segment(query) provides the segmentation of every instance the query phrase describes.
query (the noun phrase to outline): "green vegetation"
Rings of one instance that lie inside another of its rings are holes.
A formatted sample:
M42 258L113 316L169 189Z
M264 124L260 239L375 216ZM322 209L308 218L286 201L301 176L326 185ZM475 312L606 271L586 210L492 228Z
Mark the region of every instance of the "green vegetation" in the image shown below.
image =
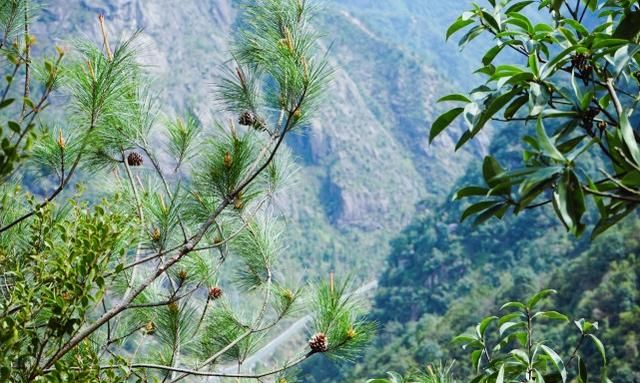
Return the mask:
M483 0L479 2L419 0L328 0L322 5L306 0L182 1L178 7L166 0L54 0L41 7L38 0L5 0L0 6L0 140L0 381L226 381L409 383L498 382L638 382L640 292L639 183L637 112L640 63L638 1L572 0ZM372 300L355 298L378 281ZM77 34L95 30L94 41L76 40ZM447 40L460 33L461 55Z
M607 356L605 347L596 334L599 324L581 319L573 321L579 335L575 346L567 350L567 354L564 358L560 356L560 349L550 346L551 326L546 322L555 321L566 324L571 321L566 315L554 310L540 310L541 302L550 295L558 293L554 290L543 290L523 302L513 301L502 304L500 317L493 315L482 319L475 327L473 333L457 335L451 343L459 345L470 354L470 363L475 375L471 381L476 382L532 381L559 382L574 381L582 383L587 382L590 375L597 374L602 382L610 382L607 376ZM388 373L390 379L372 379L367 383L411 383L452 382L452 364L447 368L427 366L428 374L412 374L404 378L396 373ZM583 351L587 343L592 344L600 355L600 363L594 368L585 362Z
M551 203L559 219L573 235L580 236L587 226L584 220L588 203L592 201L600 214L591 235L595 238L633 212L640 201L640 157L639 140L633 126L638 120L634 111L638 102L636 90L640 81L640 50L638 46L640 6L634 1L576 1L574 5L567 1L491 1L488 9L474 3L473 9L456 20L447 31L447 37L467 27L471 27L459 43L463 46L482 34L492 35L495 41L482 58L482 67L477 71L485 76L487 81L466 95L453 93L440 100L461 104L441 115L433 124L430 135L431 141L461 114L470 127L459 139L456 148L460 148L476 136L491 122L518 122L523 130L516 136L526 144L522 150L522 166L504 168L493 156L486 156L483 166L484 183L479 186L467 186L458 191L456 198L481 197L481 201L468 208L462 218L477 215L476 223L482 223L492 217L501 218L510 210L515 214ZM551 13L553 21L535 24L523 13L537 5L537 9ZM499 55L502 50L510 50L521 54L517 59L505 59ZM584 17L592 20L595 26L590 29Z
M161 123L149 80L137 57L137 34L116 44L110 39L104 16L98 16L102 44L77 40L71 53L58 48L56 61L45 61L43 85L30 83L32 61L28 57L35 40L28 34L33 8L29 0L12 0L0 8L1 46L13 45L2 51L3 70L14 74L6 79L8 92L21 75L25 88L13 90L14 98L3 98L2 119L13 133L7 139L0 192L0 280L0 382L68 382L177 381L194 377L216 377L255 381L267 377L284 378L293 367L318 354L350 361L369 340L374 327L361 317L360 305L350 297L351 285L331 280L306 291L279 269L278 259L284 251L279 219L269 208L291 172L279 150L285 139L316 112L330 75L324 56L318 53L317 37L310 24L311 5L294 0L260 0L246 9L247 23L235 43L228 74L216 88L222 110L238 117L207 131L193 113ZM242 364L282 328L283 320L305 312L315 318L308 341L264 371L245 371ZM42 201L28 190L47 186L52 178L56 184ZM47 102L52 90L65 99L64 105ZM80 179L98 196L84 197ZM159 147L151 135L163 135L168 145ZM38 104L29 101L29 93L43 94ZM21 145L24 134L32 138L30 145ZM20 98L25 102L21 107L8 101ZM23 20L22 29L15 29L14 20ZM42 110L56 109L41 118ZM159 157L169 158L169 168Z
M635 234L640 230L640 221L634 213L617 228L606 233L591 243L587 238L576 240L558 224L551 206L528 211L516 217L509 217L476 227L470 221L460 222L460 217L468 205L453 200L453 193L446 202L427 201L422 205L429 207L393 241L388 263L379 280L372 317L380 326L374 343L358 365L333 369L329 366L310 370L316 382L329 382L337 376L344 381L361 381L386 371L407 372L439 360L458 360L452 371L457 379L471 378L473 372L467 363L467 355L450 342L459 334L474 330L477 318L497 313L503 302L524 300L542 288L553 288L559 293L551 297L551 306L576 318L599 322L599 337L607 347L609 378L615 382L632 382L639 377L634 368L638 352L637 340L640 329L632 322L640 307L639 283L640 259L640 241ZM505 127L502 135L495 137L489 150L501 161L511 164L519 160L520 147L507 144L520 128L513 124ZM574 346L577 339L572 332L576 325L569 323L547 333L563 351ZM458 181L460 185L475 183L482 179L481 170L472 165L467 176ZM592 345L586 345L584 358L597 367L599 355Z

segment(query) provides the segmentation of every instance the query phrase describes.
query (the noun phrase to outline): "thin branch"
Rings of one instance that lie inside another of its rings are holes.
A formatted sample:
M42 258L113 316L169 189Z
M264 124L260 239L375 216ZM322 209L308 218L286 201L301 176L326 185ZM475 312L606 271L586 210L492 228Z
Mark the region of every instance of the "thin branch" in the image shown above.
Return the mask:
M12 81L7 81L7 84L0 98L0 102L6 101L5 100L9 91L14 78L18 71L20 67L20 63L19 62L14 66L14 70L10 76L12 80Z
M603 169L599 169L601 173L603 173L607 179L614 183L615 184L622 189L628 192L628 193L640 196L640 190L635 190L623 184L620 180L616 179L608 173Z
M125 367L133 369L152 369L172 372L185 373L189 375L200 376L233 378L256 379L274 375L298 365L316 353L310 352L303 356L283 366L263 373L255 374L231 374L222 372L202 371L190 370L190 369L153 364L139 363L126 366L116 365L107 365L101 366L98 368L102 370L117 369ZM55 370L51 368L47 368L42 372L49 373Z
M622 117L623 113L623 108L613 84L613 78L608 78L606 82L606 87L610 95L619 119Z
M635 203L640 203L640 198L636 198L612 193L597 191L599 190L595 190L583 185L582 187L584 191L590 194L596 195L613 199Z
M24 115L27 105L26 101L30 96L30 73L31 67L30 63L31 47L31 39L29 35L29 19L28 1L25 1L24 5L25 7L24 21L25 23L24 27L25 39L25 73L24 94L22 110L21 114Z

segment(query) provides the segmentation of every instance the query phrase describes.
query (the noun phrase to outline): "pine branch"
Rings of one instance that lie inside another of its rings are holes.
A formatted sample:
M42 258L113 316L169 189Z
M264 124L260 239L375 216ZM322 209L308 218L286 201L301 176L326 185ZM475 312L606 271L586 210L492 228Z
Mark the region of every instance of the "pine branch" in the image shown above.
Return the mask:
M153 364L137 363L124 366L122 365L108 365L100 366L99 369L104 370L125 368L136 369L151 369L169 372L176 372L196 376L232 378L258 379L270 376L275 375L298 365L313 355L313 353L308 353L303 356L281 367L265 372L257 374L234 374L222 372L199 371L182 368L167 366ZM49 373L55 370L48 368L43 371ZM77 370L77 368L72 368L72 370Z
M124 297L122 302L104 314L93 323L81 331L73 337L63 346L45 363L44 368L49 368L87 337L90 335L112 318L124 311L130 303L154 281L168 270L185 256L191 252L203 238L222 212L230 205L231 201L249 185L269 164L275 157L275 155L283 141L292 122L293 112L290 112L278 142L266 162L255 171L246 181L242 183L226 198L225 198L198 231L187 243L185 243L178 253L143 281L141 285L131 291L130 295Z

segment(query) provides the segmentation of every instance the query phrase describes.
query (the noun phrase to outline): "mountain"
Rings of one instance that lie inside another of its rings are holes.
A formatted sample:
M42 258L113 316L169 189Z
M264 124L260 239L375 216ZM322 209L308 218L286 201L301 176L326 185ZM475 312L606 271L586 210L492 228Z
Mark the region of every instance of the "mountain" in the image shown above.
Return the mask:
M289 193L277 202L287 222L288 251L284 261L291 270L305 269L299 277L315 278L334 270L340 275L351 273L357 282L379 279L371 316L380 324L379 338L357 366L337 367L321 361L304 367L304 383L360 381L390 369L402 371L424 363L463 356L448 343L453 336L468 329L480 316L496 312L500 303L529 295L539 288L554 287L561 292L553 303L563 312L600 321L603 341L609 346L616 382L634 382L640 379L633 366L638 357L640 298L638 217L631 217L618 232L608 234L593 244L569 237L549 209L531 212L476 228L458 221L465 205L450 200L455 187L479 180L480 156L490 151L507 163L519 161L518 148L510 145L510 138L518 135L517 126L507 127L494 137L485 135L454 155L453 144L463 126L445 132L432 146L427 143L428 125L443 110L435 105L439 96L471 87L470 75L480 56L479 44L472 45L461 55L454 43L444 41L445 28L468 6L468 2L424 0L324 0L314 24L323 35L321 48L328 49L334 77L324 105L305 131L286 142L300 169ZM166 0L49 0L33 32L40 40L53 39L62 44L73 45L72 37L98 38L96 15L105 14L111 36L126 36L139 28L142 59L154 76L153 90L159 91L169 116L192 106L207 123L236 118L216 112L212 87L229 58L228 38L241 27L237 21L242 9L238 0L183 0L178 3ZM595 350L586 350L589 358L597 357ZM461 366L459 374L469 373Z
M375 279L389 250L388 241L412 220L417 202L432 196L444 195L464 171L465 165L483 153L486 142L481 141L452 156L452 148L456 133L449 133L430 147L427 142L427 125L441 111L435 106L438 96L454 89L452 76L468 71L470 56L454 55L455 49L446 49L442 32L466 4L448 5L432 0L379 2L358 0L322 2L314 26L323 33L322 48L329 49L330 62L335 74L324 105L308 128L287 142L301 168L291 192L278 203L288 221L289 250L286 261L293 267L305 267L307 276L326 275L331 269L340 274L353 273L357 281ZM179 4L165 0L49 0L34 32L40 39L53 38L62 44L73 45L70 36L99 37L95 15L105 14L111 37L124 36L141 28L140 43L143 63L147 64L155 79L152 89L161 91L161 98L172 108L162 111L168 116L192 106L205 121L235 118L216 113L213 101L213 86L230 55L226 41L237 29L237 15L242 11L241 2L229 1L183 0Z

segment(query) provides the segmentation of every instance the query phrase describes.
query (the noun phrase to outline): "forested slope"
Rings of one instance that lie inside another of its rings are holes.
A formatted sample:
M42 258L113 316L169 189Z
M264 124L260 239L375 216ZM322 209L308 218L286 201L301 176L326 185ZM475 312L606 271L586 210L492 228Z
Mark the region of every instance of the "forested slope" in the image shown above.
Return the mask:
M618 227L592 243L586 238L576 239L570 236L556 219L551 206L544 210L534 210L500 221L494 219L478 227L473 227L473 221L460 223L460 218L466 206L450 198L448 202L426 201L421 205L421 213L393 242L388 264L381 277L372 315L380 324L380 332L375 344L354 373L350 368L346 380L370 376L372 371L396 370L402 371L440 360L460 359L456 369L459 378L466 376L466 354L451 343L453 337L470 329L481 317L497 313L502 302L525 299L544 287L557 289L559 293L553 300L553 306L575 319L584 318L600 322L599 334L606 345L610 362L609 375L617 382L635 382L640 378L636 367L639 350L638 337L640 333L637 316L640 311L640 237L640 221L637 216L631 216ZM506 145L521 127L513 126L497 133L490 149L505 163L517 161L517 148ZM479 166L471 165L468 175L460 179L460 184L473 184L480 179ZM552 332L550 336L565 340L567 346L575 342L574 337L563 339L563 333ZM591 350L588 357L599 358L597 351Z

